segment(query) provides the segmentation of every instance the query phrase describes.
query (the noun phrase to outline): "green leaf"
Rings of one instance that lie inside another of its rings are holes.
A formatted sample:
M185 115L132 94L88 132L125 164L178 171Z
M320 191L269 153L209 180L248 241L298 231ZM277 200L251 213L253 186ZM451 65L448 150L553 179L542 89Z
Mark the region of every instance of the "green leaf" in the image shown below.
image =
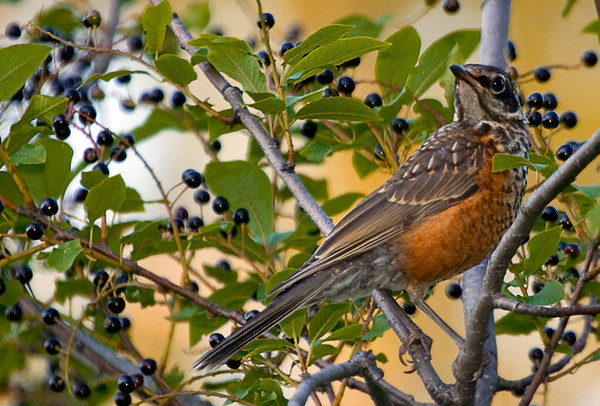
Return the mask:
M125 199L122 204L118 211L120 213L125 213L140 212L144 211L144 203L138 191L132 188L127 187L125 191Z
M308 330L308 336L310 341L313 342L321 337L331 330L342 317L344 315L350 311L351 305L348 301L343 303L335 304L329 304L322 307L311 319Z
M31 194L36 202L40 202L48 197L58 198L63 194L70 180L71 162L73 152L70 146L64 142L57 140L48 138L44 138L36 142L46 150L46 156L52 158L41 164L20 166L18 170L28 187Z
M215 266L211 266L204 264L203 267L207 275L218 280L218 281L222 282L226 284L231 283L237 281L237 272L230 270L226 270L221 267Z
M565 294L563 286L560 282L553 280L548 280L544 285L543 289L535 295L531 296L525 298L525 302L530 305L543 306L551 305L560 301L565 298Z
M341 38L352 30L355 27L351 25L333 24L321 28L317 31L309 36L298 46L287 51L284 55L284 64L293 65L296 63L307 54L320 46L329 44Z
M84 187L88 189L92 188L105 179L109 177L97 168L92 170L83 172L82 171L80 184Z
M51 127L55 116L65 112L68 101L68 99L63 97L55 97L43 95L37 95L33 96L27 109L19 121L11 127L11 133L24 126L30 125L32 121L39 119L49 126ZM15 148L10 143L10 148ZM11 141L12 135L9 139L9 144Z
M572 8L575 4L578 1L576 0L567 0L563 9L561 15L563 18L568 16Z
M571 184L572 188L573 187L582 193L593 199L596 199L600 197L600 185L596 184L597 185L581 185Z
M125 200L125 194L126 186L120 174L112 177L105 179L91 189L90 189L85 201L85 208L90 222L94 221L103 215L107 210L118 211Z
M46 261L47 266L60 272L63 272L69 269L78 255L83 251L81 244L79 240L73 240L62 244L53 249Z
M381 117L373 110L360 101L355 99L343 97L330 97L318 100L307 105L299 110L296 114L296 119L311 119L320 120L325 119L341 121L381 121Z
M584 292L588 293L597 297L600 297L600 282L598 281L593 280L585 283L583 290Z
M288 277L297 271L297 269L290 268L286 268L277 273L270 278L267 282L265 286L265 290L267 294L278 285L282 282Z
M320 46L299 61L290 71L288 75L288 80L295 84L325 69L336 66L362 55L377 50L387 48L389 44L379 40L367 37L356 37L352 38L345 38L337 40L329 44Z
M163 46L166 30L172 19L172 9L168 0L162 0L158 5L146 7L141 20L146 37L146 43L149 54L154 54L161 51Z
M600 19L598 19L585 26L582 31L584 33L594 34L598 36L599 43L600 41Z
M386 104L390 103L399 95L406 83L408 76L413 73L420 54L421 40L417 31L412 26L408 26L401 29L386 39L391 46L378 52L375 68L375 77L380 88Z
M431 44L422 54L414 73L409 76L408 85L414 92L415 97L419 97L443 76L449 72L448 66L454 63L463 63L472 53L478 45L480 38L480 30L462 30L450 33Z
M204 30L208 26L211 17L210 6L208 1L202 1L200 2L190 3L187 8L185 12L182 16L187 27L193 29L200 31Z
M247 300L252 297L257 287L256 283L252 281L246 281L244 282L232 283L212 293L208 298L211 301L218 304L223 307L227 308L240 309Z
M240 41L245 45L245 49L241 49L237 46L214 44L209 47L208 56L208 61L212 63L216 69L240 83L245 91L258 93L267 91L266 81L265 77L261 70L257 57L252 54L251 49L247 43Z
M37 18L36 24L42 27L51 27L58 30L63 33L68 33L78 28L81 28L81 15L75 15L74 8L63 5L57 5L52 7L43 9Z
M262 338L255 340L243 348L250 352L243 357L245 358L249 358L260 354L265 352L294 349L294 345L284 339L270 338Z
M101 80L107 82L114 79L127 75L136 74L143 74L148 75L148 72L141 70L118 70L102 74L98 73L95 73L89 76L87 80L80 86L83 86L94 81Z
M208 54L208 49L204 48L199 48L192 56L190 62L193 66L195 66L203 62L209 61L207 56Z
M597 349L593 354L593 355L585 360L585 364L598 361L599 359L600 361L600 349Z
M142 308L155 305L154 290L152 289L143 287L135 286L127 286L125 293L128 302L135 303L139 303Z
M134 136L137 143L158 133L163 130L170 129L179 130L183 130L185 127L181 120L171 113L171 112L159 109L154 109L143 124L135 129L132 133Z
M560 240L562 227L559 226L539 233L531 238L527 244L527 248L529 255L524 262L523 268L525 275L529 275L537 270L552 256L556 254Z
M5 282L6 286L6 290L0 297L0 304L7 307L15 305L23 295L23 287L21 283L15 279Z
M197 75L189 61L171 54L164 54L154 61L155 66L160 73L173 83L181 85L186 85L197 79Z
M493 157L492 168L492 172L499 172L504 171L509 169L518 168L524 166L531 166L531 163L528 159L521 156L501 153L496 153Z
M374 317L372 321L372 326L370 330L365 333L362 337L364 341L371 341L378 337L382 337L385 332L391 328L387 320L384 315L381 314Z
M390 17L386 15L380 17L380 19L376 22L363 15L350 15L338 20L337 23L350 25L354 26L353 30L347 35L349 37L364 36L377 38L378 37L385 24L390 20Z
M587 221L588 228L591 235L596 235L600 234L600 204L596 204L592 209L588 211L585 217Z
M360 324L352 324L354 325L349 325L339 329L333 332L328 336L321 341L354 341L361 337L362 325Z
M333 216L337 214L341 213L351 208L356 201L364 196L364 194L350 192L336 197L323 203L322 208L328 216Z
M332 147L328 145L323 143L318 139L313 139L300 150L299 154L305 158L309 161L314 162L322 162L326 156L330 156L333 151Z
M58 303L62 304L67 300L65 299L71 298L77 295L82 296L87 298L91 297L94 291L94 287L93 283L89 280L85 279L69 279L65 280L56 280L56 289L54 297Z
M39 164L43 164L46 160L46 151L41 145L35 144L26 144L21 147L16 151L10 155L10 160L13 164L18 165L22 164L26 165Z
M295 312L280 323L281 328L288 337L299 337L301 336L304 325L308 311L309 309L305 308Z
M256 236L262 237L262 241L266 241L273 228L273 191L268 176L257 165L243 161L219 162L213 161L206 165L205 172L206 184L215 195L224 197L229 201L231 209L245 208L250 214L249 230Z
M360 179L362 179L379 168L379 165L366 158L362 155L356 151L354 151L352 157L352 164L356 172Z
M247 105L247 106L258 110L264 113L276 113L285 110L285 103L281 100L275 97L269 97L251 104Z
M341 350L341 348L337 348L331 345L327 344L320 344L315 346L310 353L310 358L307 365L311 365L318 360L326 356L336 354Z
M528 334L533 331L536 330L536 326L534 322L533 317L528 315L522 314L513 313L509 313L503 317L496 322L496 332L498 335L502 334L515 335Z
M225 324L229 320L224 317L208 317L206 313L204 313L197 315L193 316L189 321L189 342L190 348L196 344L201 340L203 336L211 333Z
M0 59L2 62L0 65L0 101L8 100L18 91L33 74L51 52L51 48L45 45L37 44L19 44L0 49Z

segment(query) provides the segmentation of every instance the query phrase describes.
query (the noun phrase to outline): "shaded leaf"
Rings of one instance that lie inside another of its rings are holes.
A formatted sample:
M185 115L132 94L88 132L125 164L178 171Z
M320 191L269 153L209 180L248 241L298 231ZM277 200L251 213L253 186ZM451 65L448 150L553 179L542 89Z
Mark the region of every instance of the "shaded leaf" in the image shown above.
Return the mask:
M366 158L362 155L356 151L354 151L352 157L352 163L355 170L360 179L362 179L379 168L379 165Z
M381 117L373 110L358 100L344 97L331 97L318 100L307 105L299 110L296 114L296 119L311 119L320 120L325 119L341 121L381 121Z
M2 62L0 65L0 101L7 100L17 92L33 74L51 52L51 48L45 45L37 44L19 44L0 49L0 59Z
M382 337L385 332L391 328L388 321L383 314L381 314L374 317L372 321L372 326L362 337L364 341L371 341L378 337Z
M255 340L249 344L243 349L250 352L243 357L248 358L266 352L290 349L294 348L293 344L284 339L270 338L260 338Z
M343 302L345 303L333 304L329 304L322 307L311 319L308 330L308 336L310 341L313 342L321 337L331 330L340 319L344 315L350 311L351 306L349 302Z
M526 297L525 300L526 303L531 305L544 306L551 305L560 301L565 298L565 294L563 286L560 282L553 280L548 280L544 285L541 291L532 296Z
M85 279L68 279L66 280L56 280L55 284L56 288L54 297L58 303L62 304L69 298L76 296L91 297L94 291L94 287L93 283L89 280Z
M103 215L107 210L118 211L125 199L125 192L126 186L120 174L103 180L91 189L90 189L85 201L85 207L89 221L92 222Z
M77 239L62 244L54 248L47 258L46 263L48 267L58 271L63 272L69 269L78 255L83 251L80 241Z
M532 316L521 314L513 313L509 313L497 321L495 325L497 334L505 334L514 335L527 334L537 329Z
M341 38L352 30L355 27L351 25L333 24L321 28L314 33L310 35L298 46L287 51L284 55L284 62L289 65L293 65L296 63L307 54L320 46L329 44Z
M138 191L132 188L127 187L125 191L125 199L122 204L118 211L119 213L123 213L140 212L144 211L144 203Z
M161 51L163 46L167 27L172 19L172 9L168 0L162 0L160 3L154 6L148 6L144 11L142 15L141 21L145 32L147 49L150 54L154 54Z
M509 169L518 168L524 166L531 166L531 163L528 159L521 156L501 153L496 153L493 157L492 168L492 172L499 172L504 171Z
M323 162L324 158L330 155L333 151L332 147L327 144L325 144L318 139L313 139L300 150L299 154L303 157L312 162Z
M5 282L6 288L5 292L0 296L0 304L6 307L12 306L16 304L23 295L24 292L22 284L18 280L14 279L7 282Z
M133 250L131 253L131 259L135 261L155 254L158 246L162 239L162 234L159 227L163 222L160 220L156 221L139 222L132 233L126 236L121 239L122 244L133 244Z
M89 76L87 80L80 86L82 86L89 83L94 81L101 80L107 82L114 79L127 75L136 74L143 74L148 75L148 72L141 70L118 70L102 74L98 73L95 73Z
M166 129L183 130L185 127L183 122L169 111L158 109L154 109L143 124L135 129L132 133L134 136L137 143L156 134L161 131Z
M153 289L137 286L128 286L125 290L125 295L128 302L133 303L139 303L142 308L153 306L156 302L155 303L154 293L155 293Z
M337 214L341 213L351 208L358 199L364 197L364 194L358 193L349 192L336 197L323 203L322 208L328 216L333 216Z
M228 319L224 317L216 317L212 316L209 318L206 313L204 313L197 315L193 316L189 321L189 342L190 348L196 344L201 340L203 336L211 333L226 323Z
M10 160L12 164L18 165L22 164L26 165L39 164L43 164L46 160L46 151L41 145L37 144L26 144L21 147L17 150L10 156Z
M338 340L343 341L354 341L361 337L362 325L360 324L352 324L354 325L349 325L341 328L333 332L328 336L321 341L334 341Z
M288 337L300 337L302 332L308 311L309 309L305 308L295 312L290 316L280 323L281 328Z
M385 25L390 20L390 16L384 15L376 22L363 15L356 14L354 15L347 16L337 21L337 23L351 25L355 27L346 35L349 37L364 36L377 38Z
M68 101L68 99L63 97L55 97L43 95L35 95L32 98L25 112L19 121L11 127L11 133L19 129L20 127L29 125L34 120L39 119L49 126L51 127L55 116L65 112ZM9 139L9 143L14 140ZM40 132L38 128L36 132ZM11 144L11 148L15 148Z
M159 72L169 80L174 83L182 85L186 85L197 79L197 75L189 61L171 54L164 54L154 61L155 66Z
M328 344L320 344L314 347L310 353L310 357L307 365L311 365L318 360L326 356L331 355L338 353L341 349Z
M585 33L595 34L598 38L600 44L600 19L598 19L590 23L583 28L582 32Z
M201 31L205 29L208 25L210 21L211 15L210 9L210 5L208 1L202 1L189 4L185 12L182 16L187 27Z
M527 244L527 248L529 255L524 262L523 268L525 275L529 275L537 270L552 256L556 254L560 240L562 227L558 226L548 230L538 233L531 238Z

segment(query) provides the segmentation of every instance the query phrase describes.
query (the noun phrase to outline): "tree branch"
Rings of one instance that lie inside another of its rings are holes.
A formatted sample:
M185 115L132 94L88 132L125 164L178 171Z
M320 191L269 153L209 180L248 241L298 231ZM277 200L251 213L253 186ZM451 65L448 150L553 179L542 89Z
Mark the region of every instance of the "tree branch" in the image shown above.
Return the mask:
M517 313L543 317L560 317L578 315L595 315L600 313L600 304L586 305L576 305L565 307L553 307L535 306L527 304L510 299L498 292L493 298L493 304L495 308L509 311Z

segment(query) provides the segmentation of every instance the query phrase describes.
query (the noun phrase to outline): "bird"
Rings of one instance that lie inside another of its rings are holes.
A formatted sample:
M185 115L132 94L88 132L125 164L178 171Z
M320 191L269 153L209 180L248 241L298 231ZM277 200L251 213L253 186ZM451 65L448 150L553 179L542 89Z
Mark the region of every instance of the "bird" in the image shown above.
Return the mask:
M460 346L463 339L425 303L424 296L431 286L459 274L483 261L493 250L515 218L525 194L527 179L527 166L496 172L492 171L492 157L499 152L528 158L530 148L527 120L523 112L517 85L506 72L496 67L477 64L449 66L455 78L454 119L434 132L385 183L363 199L343 218L304 264L269 293L274 298L264 310L198 359L194 365L197 371L210 371L223 364L245 346L299 309L328 302L335 302L366 297L375 289L404 290L416 306L436 322Z

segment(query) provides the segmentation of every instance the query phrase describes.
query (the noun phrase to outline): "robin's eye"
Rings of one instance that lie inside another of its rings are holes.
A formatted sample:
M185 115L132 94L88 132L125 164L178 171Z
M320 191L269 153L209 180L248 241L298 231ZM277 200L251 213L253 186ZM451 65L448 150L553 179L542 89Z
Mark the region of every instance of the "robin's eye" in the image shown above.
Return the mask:
M497 94L501 93L505 90L506 84L506 83L503 77L499 76L497 76L492 80L491 87L492 91Z

